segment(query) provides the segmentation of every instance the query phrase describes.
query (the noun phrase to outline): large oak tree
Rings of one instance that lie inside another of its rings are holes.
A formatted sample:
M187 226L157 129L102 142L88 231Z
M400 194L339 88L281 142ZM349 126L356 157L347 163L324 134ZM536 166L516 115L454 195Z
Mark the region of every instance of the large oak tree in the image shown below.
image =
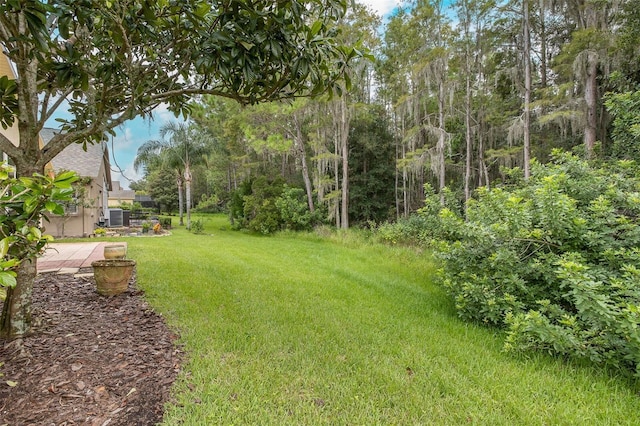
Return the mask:
M20 134L19 146L15 146L0 134L0 149L9 155L21 176L43 171L45 165L71 143L97 143L120 124L137 116L147 116L160 104L167 104L175 113L188 113L188 101L197 94L210 94L231 98L245 104L322 93L335 87L348 61L358 51L339 46L334 41L336 22L345 12L345 0L2 0L0 4L0 42L5 53L15 66L17 80L0 80L0 124L6 127L17 121ZM18 284L9 294L3 311L6 335L21 335L29 330L31 311L31 295L35 264L18 271ZM61 132L44 147L39 146L39 132L61 107L69 111L69 118L61 121Z

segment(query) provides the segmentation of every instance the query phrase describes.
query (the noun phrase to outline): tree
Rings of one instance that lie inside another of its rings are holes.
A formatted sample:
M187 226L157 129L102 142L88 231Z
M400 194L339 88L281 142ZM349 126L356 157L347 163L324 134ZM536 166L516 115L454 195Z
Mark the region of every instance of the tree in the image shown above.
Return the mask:
M150 196L159 205L159 210L171 214L175 212L179 202L177 190L166 184L175 178L175 171L163 166L159 167L154 169L146 175L146 188Z
M349 217L352 222L362 224L368 221L382 222L390 218L390 213L393 213L395 168L393 139L390 135L388 117L381 105L370 105L356 109L356 115L352 121L349 137L352 151L349 161L350 188L349 195Z
M9 127L17 120L21 141L17 147L0 134L0 149L12 158L20 175L25 176L44 171L44 166L72 142L86 144L101 140L118 125L137 116L148 116L154 108L164 103L175 113L188 114L188 101L196 94L209 94L227 97L243 103L254 103L298 96L319 94L335 88L349 60L359 54L357 50L338 46L332 38L335 33L334 23L345 13L345 2L341 0L294 0L285 2L230 0L219 2L200 0L166 1L26 0L0 2L0 40L6 55L14 63L18 79L0 84L1 124ZM61 120L62 131L43 147L39 146L39 131L60 107L68 109L71 118ZM34 275L19 275L13 297L30 306ZM12 330L13 335L25 334L29 328L29 323Z
M613 41L613 30L619 25L615 22L621 2L586 0L562 0L566 7L566 12L572 29L569 41L562 46L562 50L556 59L560 69L565 68L570 69L573 75L568 78L580 81L583 98L583 122L584 132L583 139L584 147L587 157L592 157L598 136L603 140L604 130L602 115L600 111L602 95L598 80L607 77L608 65L611 60L610 54Z
M202 132L198 132L195 127L182 123L168 122L160 128L161 140L150 140L140 146L134 163L135 169L147 163L159 161L175 171L178 190L180 219L180 225L183 225L183 206L186 205L187 229L190 229L192 166L203 162L206 151ZM182 190L183 182L185 187L186 204L182 200Z
M246 152L244 148L244 136L242 131L243 117L240 105L230 100L212 96L203 96L193 106L192 121L210 136L207 140L209 149L209 153L205 162L207 169L207 180L214 194L221 199L228 200L230 194L249 176L245 174L244 160Z

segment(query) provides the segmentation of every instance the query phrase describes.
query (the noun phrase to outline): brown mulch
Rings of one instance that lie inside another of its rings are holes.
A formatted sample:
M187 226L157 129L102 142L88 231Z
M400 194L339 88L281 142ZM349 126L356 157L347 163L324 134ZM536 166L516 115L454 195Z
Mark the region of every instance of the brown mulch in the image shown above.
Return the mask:
M170 399L170 388L176 377L180 366L181 350L174 345L176 337L166 326L162 318L152 310L142 297L142 292L135 288L135 275L126 293L108 298L97 294L93 277L75 277L71 274L40 274L34 288L34 317L40 321L31 336L11 341L0 340L0 425L93 425L97 426L132 425L153 425L162 421L163 405Z

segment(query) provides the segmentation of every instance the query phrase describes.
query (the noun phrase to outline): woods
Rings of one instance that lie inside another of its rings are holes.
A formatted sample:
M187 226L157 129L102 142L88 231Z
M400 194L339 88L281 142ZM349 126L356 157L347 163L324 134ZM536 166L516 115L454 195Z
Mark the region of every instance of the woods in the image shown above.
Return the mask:
M638 14L630 1L608 2L581 1L573 2L465 0L453 1L412 1L384 22L360 4L338 22L343 44L359 43L370 55L355 59L337 91L341 96L241 108L225 100L204 96L191 105L194 112L192 126L208 134L208 166L194 167L194 205L215 195L222 210L242 182L262 175L270 180L278 178L305 191L310 212L319 209L323 220L340 228L407 217L423 205L425 183L434 186L444 202L443 188L447 187L461 203L471 198L478 187L490 187L504 179L503 167L519 167L528 178L532 159L545 163L553 149L571 150L589 159L636 159L637 128L633 126L639 110L635 99L640 81ZM392 164L386 155L360 162L368 149L391 156ZM364 195L353 183L365 181L368 188L379 188Z

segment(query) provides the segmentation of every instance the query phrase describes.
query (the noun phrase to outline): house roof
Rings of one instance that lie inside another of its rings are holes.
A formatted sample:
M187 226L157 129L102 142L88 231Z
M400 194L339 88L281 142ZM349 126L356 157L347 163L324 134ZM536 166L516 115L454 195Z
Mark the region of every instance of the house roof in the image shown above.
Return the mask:
M108 195L110 199L134 200L136 196L134 190L116 190L114 191L109 191Z
M73 143L68 146L52 160L53 169L57 171L64 170L75 171L80 177L90 177L94 178L99 176L101 165L104 160L107 176L110 176L108 149L104 144L86 144L87 149L85 153L81 144ZM57 129L49 128L43 128L40 134L45 145L57 134L61 131Z

